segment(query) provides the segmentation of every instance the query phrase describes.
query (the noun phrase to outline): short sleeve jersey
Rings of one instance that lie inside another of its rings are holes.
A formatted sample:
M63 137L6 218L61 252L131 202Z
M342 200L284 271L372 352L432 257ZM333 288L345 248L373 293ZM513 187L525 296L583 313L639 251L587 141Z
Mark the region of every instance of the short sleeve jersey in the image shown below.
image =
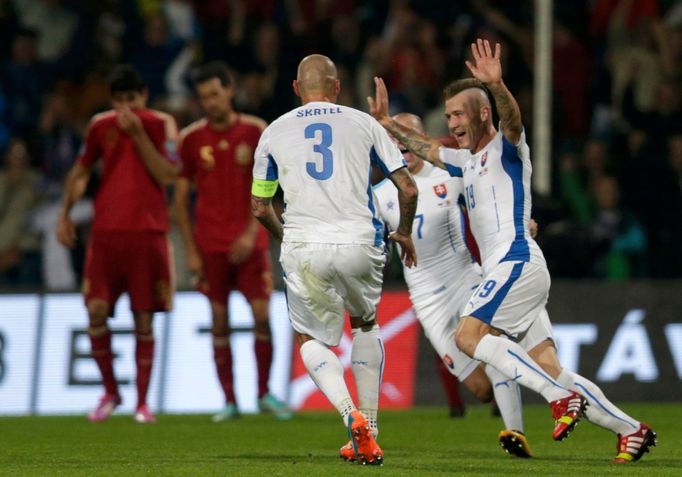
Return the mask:
M181 175L195 183L197 194L194 215L194 233L198 246L203 250L209 252L221 252L228 251L233 243L244 231L252 218L250 202L254 153L262 132L267 125L264 121L254 116L238 114L235 122L226 130L215 130L206 119L199 120L181 131L179 151L183 166ZM265 249L268 245L267 231L260 225L255 246L259 249Z
M501 261L516 261L545 263L541 250L530 236L529 229L531 206L530 182L532 169L529 150L524 132L517 145L511 144L499 131L490 143L474 155L469 150L440 148L440 156L450 175L462 177L467 208L472 232L480 250L484 274Z
M372 163L377 165L386 176L405 165L400 151L381 125L369 115L355 109L326 102L310 102L285 114L272 123L263 133L256 151L253 176L255 180L278 180L284 194L285 207L284 220L284 242L382 245L382 225L376 214L370 180Z
M466 245L464 218L458 204L458 199L461 193L461 180L452 177L446 172L425 162L422 169L413 176L420 192L415 219L412 230L412 236L419 262L418 266L404 269L405 280L409 288L412 299L416 302L427 299L442 290L445 285L454 285L465 275L465 271L472 267L478 268ZM399 222L398 192L395 186L387 179L374 186L380 217L391 231L397 230Z
M164 187L155 180L147 169L138 151L132 138L118 127L116 111L108 111L93 117L88 128L84 144L77 163L91 169L101 158L102 164L100 183L95 197L93 230L167 231L168 225L166 193ZM157 150L169 160L174 160L177 131L175 121L170 115L152 110L143 109L133 111L141 119L144 129Z

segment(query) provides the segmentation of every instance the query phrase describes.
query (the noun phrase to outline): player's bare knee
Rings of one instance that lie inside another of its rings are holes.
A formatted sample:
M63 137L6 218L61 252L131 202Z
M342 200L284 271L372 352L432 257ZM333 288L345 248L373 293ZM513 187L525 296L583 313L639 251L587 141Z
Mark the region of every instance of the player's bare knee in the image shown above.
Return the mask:
M106 325L107 320L109 315L110 308L108 303L103 300L94 299L88 301L86 306L88 311L89 323L90 328L99 328Z
M472 356L475 350L476 345L475 336L469 330L465 328L459 327L455 334L455 343L458 348L467 355Z
M265 320L266 321L258 321L256 320L254 324L254 334L256 339L269 341L271 338L271 330L269 325L269 321Z

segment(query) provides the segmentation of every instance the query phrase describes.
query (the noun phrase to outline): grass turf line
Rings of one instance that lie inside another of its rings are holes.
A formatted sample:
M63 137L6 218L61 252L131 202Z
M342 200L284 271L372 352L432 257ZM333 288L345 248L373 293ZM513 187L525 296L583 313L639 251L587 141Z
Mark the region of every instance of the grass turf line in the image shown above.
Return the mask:
M682 431L676 418L682 414L682 404L631 404L623 406L626 412L645 419L659 434L659 444L638 463L621 466L609 464L615 454L616 436L583 421L565 442L557 443L551 440L552 423L548 406L528 405L524 411L527 438L536 457L529 460L516 459L504 454L497 444L497 435L502 426L501 419L491 417L488 406L469 407L465 419L449 419L445 408L419 408L408 411L385 411L380 413L380 442L385 454L385 465L378 469L342 462L338 457L338 448L348 440L338 414L329 412L299 412L293 421L279 422L267 415L247 415L235 421L214 425L206 415L161 415L156 425L140 425L133 422L131 416L114 416L108 423L90 424L84 416L0 418L0 475L39 476L63 475L68 476L118 475L185 476L223 475L246 476L317 476L364 475L368 472L389 476L492 475L519 476L532 474L557 476L608 475L679 476L682 468Z

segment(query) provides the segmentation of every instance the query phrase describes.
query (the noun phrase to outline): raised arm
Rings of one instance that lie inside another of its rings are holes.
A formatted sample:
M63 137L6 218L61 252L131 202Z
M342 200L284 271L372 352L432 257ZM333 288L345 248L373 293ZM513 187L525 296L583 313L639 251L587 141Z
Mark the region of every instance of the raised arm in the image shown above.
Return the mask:
M515 99L502 80L502 71L500 59L501 51L501 45L497 42L493 51L488 40L477 39L476 43L471 44L474 63L467 60L466 65L476 79L484 83L494 97L501 124L502 131L507 140L513 144L517 144L521 138L522 126L520 109Z
M417 186L407 168L403 167L393 172L389 177L398 189L398 198L400 210L400 218L397 230L389 234L389 239L398 242L401 247L401 258L404 264L409 268L417 265L417 259L416 252L412 238L412 226L417 208L418 192Z
M178 175L178 167L174 164L168 161L164 156L157 148L146 132L139 117L129 109L125 109L118 114L118 123L122 130L128 134L133 139L135 146L143 161L148 171L157 182L162 185L170 185ZM174 125L166 131L166 140L175 142L177 138L172 132Z
M370 109L370 113L380 124L406 147L411 152L440 168L445 169L445 166L441 160L439 150L442 145L437 141L417 131L402 125L389 116L388 95L384 81L380 78L376 77L374 79L376 91L375 98L368 97L367 99Z

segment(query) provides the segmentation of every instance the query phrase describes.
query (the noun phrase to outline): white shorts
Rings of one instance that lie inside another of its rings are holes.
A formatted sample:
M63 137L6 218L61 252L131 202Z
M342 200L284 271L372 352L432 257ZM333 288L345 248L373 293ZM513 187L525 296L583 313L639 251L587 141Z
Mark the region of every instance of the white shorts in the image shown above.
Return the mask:
M518 343L526 352L530 351L546 340L550 340L555 343L552 327L548 314L544 307L533 321L531 325L525 333L520 335Z
M443 289L428 300L417 300L413 301L414 310L424 330L425 334L438 354L449 370L453 374L462 382L473 372L480 362L471 358L458 349L455 343L455 334L459 321L460 313L471 293L472 289L477 286L481 278L479 273L469 273L464 276L464 280L454 286L449 286Z
M464 310L461 316L472 316L488 324L492 327L515 339L528 330L545 306L547 301L550 287L550 276L545 266L529 262L500 262L493 270L484 277L480 285L474 292Z
M329 346L337 346L341 339L344 327L346 308L352 317L357 317L370 322L376 318L376 309L381 297L382 275L385 258L382 248L370 245L282 243L280 262L283 268L287 302L290 320L295 331L311 336Z

